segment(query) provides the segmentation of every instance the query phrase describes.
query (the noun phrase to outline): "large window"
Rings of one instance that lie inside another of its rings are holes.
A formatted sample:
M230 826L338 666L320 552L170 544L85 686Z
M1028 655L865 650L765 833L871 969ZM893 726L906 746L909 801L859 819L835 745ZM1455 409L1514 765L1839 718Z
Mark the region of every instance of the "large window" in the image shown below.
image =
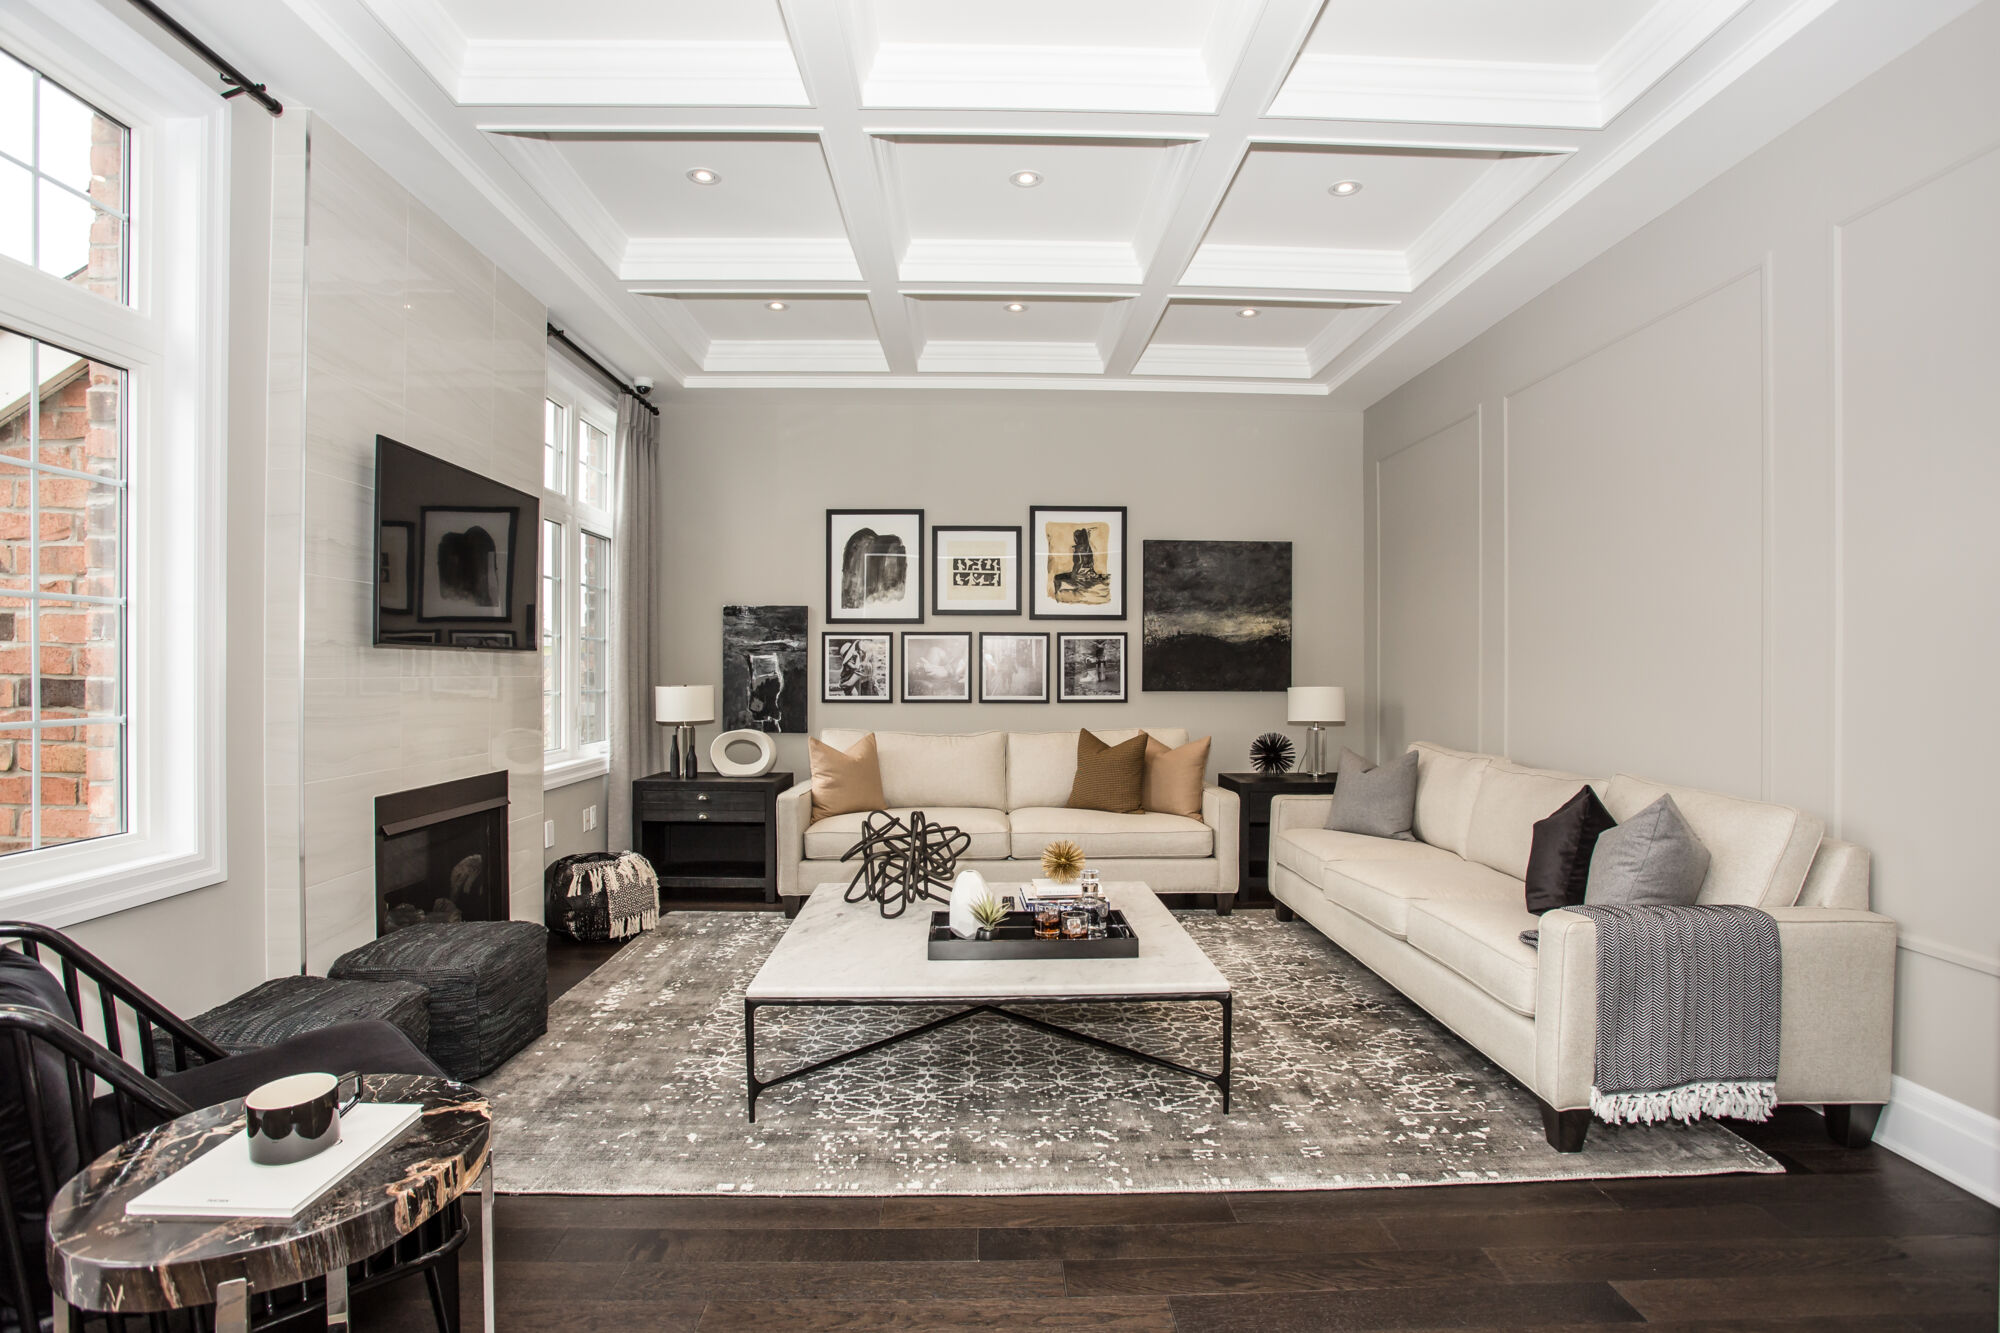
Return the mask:
M543 604L543 709L546 783L553 786L604 771L608 764L608 604L612 573L610 447L616 411L603 393L574 373L566 362L552 361L545 411L542 584Z
M126 210L130 133L127 127L32 67L0 51L0 253L113 300L125 301L128 215Z

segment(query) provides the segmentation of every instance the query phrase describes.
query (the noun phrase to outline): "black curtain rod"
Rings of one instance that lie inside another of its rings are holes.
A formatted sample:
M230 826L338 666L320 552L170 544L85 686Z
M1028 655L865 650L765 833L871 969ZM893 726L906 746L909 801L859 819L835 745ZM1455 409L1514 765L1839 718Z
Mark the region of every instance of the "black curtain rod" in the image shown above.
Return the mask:
M648 400L647 391L627 382L619 375L567 336L565 332L552 323L547 323L547 336L561 344L596 371L607 381L632 398L656 418L660 411Z
M248 77L150 0L129 0L135 7L146 13L180 42L213 68L230 87L220 95L226 99L245 94L258 103L275 118L283 114L283 105L268 93L264 84L251 82Z

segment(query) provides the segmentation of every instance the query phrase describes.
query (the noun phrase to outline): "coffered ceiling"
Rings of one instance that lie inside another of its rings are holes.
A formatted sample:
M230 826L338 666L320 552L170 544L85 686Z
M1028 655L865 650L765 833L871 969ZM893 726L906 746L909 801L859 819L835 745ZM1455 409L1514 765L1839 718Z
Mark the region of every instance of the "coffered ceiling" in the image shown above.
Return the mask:
M1508 299L1494 274L1558 275L1586 255L1535 254L1537 237L1588 218L1597 249L1673 200L1634 175L1690 118L1829 14L1901 8L1855 0L824 0L281 0L474 187L478 206L542 248L553 312L624 365L692 388L798 384L1001 385L1374 393L1415 348L1470 335ZM1741 133L1680 133L1672 179L1690 189L1803 111L1784 100ZM1829 96L1872 57L1849 51L1791 99ZM1955 0L1910 0L1903 27L1916 30ZM1887 60L1901 30L1879 37Z

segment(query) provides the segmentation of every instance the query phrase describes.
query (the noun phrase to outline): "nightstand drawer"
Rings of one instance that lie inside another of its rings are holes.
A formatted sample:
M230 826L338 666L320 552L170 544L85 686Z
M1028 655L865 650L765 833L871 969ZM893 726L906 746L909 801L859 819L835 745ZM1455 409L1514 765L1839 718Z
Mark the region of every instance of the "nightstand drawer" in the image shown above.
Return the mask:
M766 798L762 792L703 789L699 786L681 787L659 785L644 787L639 794L640 817L648 820L739 823L756 823L765 820Z

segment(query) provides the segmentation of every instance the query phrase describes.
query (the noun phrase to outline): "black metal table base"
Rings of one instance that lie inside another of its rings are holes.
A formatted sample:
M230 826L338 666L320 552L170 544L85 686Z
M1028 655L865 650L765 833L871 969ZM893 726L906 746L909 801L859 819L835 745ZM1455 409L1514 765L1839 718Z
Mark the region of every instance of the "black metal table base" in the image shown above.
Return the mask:
M748 1120L755 1122L757 1098L761 1092L934 1031L978 1014L990 1013L1053 1035L1065 1037L1215 1085L1220 1090L1223 1114L1229 1113L1233 1054L1233 995L1206 994L1066 997L1011 997L990 1001L969 1001L948 999L867 1000L744 1000ZM1221 1072L1211 1073L1006 1008L1002 1004L1068 1004L1145 1003L1162 1001L1219 1003L1222 1021ZM757 1076L755 1041L756 1010L765 1007L935 1006L964 1003L966 1008L765 1080Z

